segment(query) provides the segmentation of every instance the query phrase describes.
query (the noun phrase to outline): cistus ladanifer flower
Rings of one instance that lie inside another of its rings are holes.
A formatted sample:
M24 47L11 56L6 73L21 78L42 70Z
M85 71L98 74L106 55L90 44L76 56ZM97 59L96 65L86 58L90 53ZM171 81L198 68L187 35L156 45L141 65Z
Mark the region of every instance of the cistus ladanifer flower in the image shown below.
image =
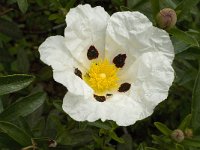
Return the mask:
M92 122L100 119L103 121L108 120L112 120L121 126L127 126L133 124L138 120L140 120L152 114L153 110L157 104L166 99L168 95L168 91L174 79L174 71L171 65L174 58L174 50L170 39L168 33L163 30L154 27L146 16L139 12L132 12L128 11L115 13L111 16L100 6L92 8L89 4L84 5L80 5L70 10L66 16L66 22L67 26L64 32L64 36L51 36L44 41L39 48L40 56L41 60L52 67L54 80L64 85L68 90L63 99L63 103L62 108L69 116L78 121L88 121Z

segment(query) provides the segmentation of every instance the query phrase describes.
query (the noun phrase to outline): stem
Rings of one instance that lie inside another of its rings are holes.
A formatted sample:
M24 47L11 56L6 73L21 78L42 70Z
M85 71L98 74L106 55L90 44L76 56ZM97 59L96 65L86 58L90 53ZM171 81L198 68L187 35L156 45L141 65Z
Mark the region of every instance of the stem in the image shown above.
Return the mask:
M0 13L0 16L2 16L9 12L14 10L15 9L11 8L4 11L5 12Z
M125 127L123 127L123 131L125 134L129 134L127 128Z

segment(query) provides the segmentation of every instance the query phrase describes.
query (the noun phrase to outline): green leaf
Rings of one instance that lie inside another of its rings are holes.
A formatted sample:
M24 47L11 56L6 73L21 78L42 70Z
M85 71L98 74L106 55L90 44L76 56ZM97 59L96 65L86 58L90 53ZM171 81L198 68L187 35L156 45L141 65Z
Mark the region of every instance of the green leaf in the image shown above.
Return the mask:
M200 108L199 110L200 106L200 69L199 69L196 79L195 84L193 89L192 100L192 106L191 110L192 116L192 127L194 131L200 127Z
M62 105L62 101L60 100L56 100L52 102L54 103L53 104L56 109L62 112L63 112Z
M13 124L8 122L0 121L0 129L14 140L19 143L19 144L23 146L27 146L31 145L31 137L25 132L20 128Z
M11 105L0 114L0 120L12 120L16 119L20 116L26 116L31 113L33 112L42 105L46 98L46 94L40 92L23 98L20 100L16 102Z
M133 9L134 7L134 9L138 9L138 8L143 6L144 8L145 4L146 4L150 1L148 0L133 0L135 1L131 0L128 0L128 4L130 5L127 5Z
M28 75L23 75L18 74L17 76L17 74L15 75L1 76L0 79L0 95L4 95L10 93L20 90L26 87L34 80L34 76Z
M178 29L179 28L173 28L169 30L169 33L175 37L176 38L182 41L187 44L192 45L190 46L195 46L199 47L199 45L198 41L187 33L183 31Z
M196 147L200 148L200 140L198 139L190 139L188 138L184 140L183 143L184 145Z
M177 5L176 4L173 0L167 0L163 1L160 1L162 5L163 3L164 7L168 7L174 9L175 9Z
M153 143L161 145L163 144L163 140L161 139L162 138L156 135L152 135L153 141Z
M28 73L30 66L30 62L28 61L30 61L28 57L27 51L23 49L20 49L17 53L17 58L16 62L17 68L16 66L17 70L15 71L20 71L22 73Z
M8 36L13 38L14 39L20 39L22 37L22 33L17 24L13 22L8 21L4 19L1 19L0 17L0 33L2 33Z
M47 125L45 127L47 131L52 131L56 129L57 134L59 134L65 131L65 126L63 126L63 125L60 121L60 119L57 115L52 112L48 115L48 119L47 117L46 122ZM48 134L48 136L54 136L49 134Z
M121 137L123 138L125 142L123 143L119 143L117 146L117 150L132 150L133 148L133 142L132 138L130 134L125 134Z
M114 131L110 131L112 132L109 132L110 137L114 140L120 143L124 143L125 142L123 138L118 137L116 133Z
M158 149L150 147L145 147L145 150L158 150Z
M29 135L33 137L33 134L30 127L28 123L25 119L26 118L24 118L20 116L18 120L19 126L20 127Z
M22 13L26 13L26 12L28 9L28 1L26 0L17 0L18 6Z
M176 144L176 150L185 150L184 147L185 146L179 145L181 144Z
M145 150L145 147L143 143L142 143L138 146L137 150Z
M160 9L159 2L159 0L151 0L152 12L154 20L155 20L156 16Z
M48 19L51 20L55 20L60 17L59 14L51 14Z
M19 145L21 144L19 144L5 133L1 132L0 135L0 148L3 148L1 149L3 150L4 147L5 149L5 147L10 149L11 150L19 150L21 146Z
M171 40L173 44L174 48L175 54L178 54L186 50L192 46L190 44L186 44L186 43L182 41L177 39L177 38L173 36L172 38L171 36Z
M76 2L76 0L69 0L69 1L65 7L69 12L70 8L72 8Z
M187 60L200 60L200 47L194 47L190 48L186 51L185 51L182 53L178 55L177 56L178 59L182 61ZM194 80L196 78L196 74L198 73L195 73L195 77ZM189 68L188 68L189 70L191 69Z
M90 130L86 130L84 131L78 130L70 131L70 132L66 130L67 131L64 131L56 137L56 141L60 144L65 145L84 145L89 142L93 140L92 136L92 132Z
M3 107L2 99L0 97L0 113L3 112L4 108Z
M191 119L192 115L190 114L186 116L181 123L178 128L179 130L180 128L183 132L186 128L188 128L191 122Z
M179 18L181 18L187 13L192 9L190 8L192 8L197 5L200 0L182 0L178 6L177 6L175 10L177 11L181 11L180 12L178 15Z
M124 6L120 6L120 11L133 11L128 7Z
M159 131L163 133L163 134L167 136L171 135L172 131L172 130L169 129L166 125L159 122L154 122L154 124Z
M123 0L111 0L113 5L120 6L122 6L124 4Z
M107 130L111 130L113 128L110 126L111 125L106 122L98 121L94 121L96 122L88 122L89 125L97 127L103 129Z
M41 7L45 5L45 2L42 0L35 0L37 4Z

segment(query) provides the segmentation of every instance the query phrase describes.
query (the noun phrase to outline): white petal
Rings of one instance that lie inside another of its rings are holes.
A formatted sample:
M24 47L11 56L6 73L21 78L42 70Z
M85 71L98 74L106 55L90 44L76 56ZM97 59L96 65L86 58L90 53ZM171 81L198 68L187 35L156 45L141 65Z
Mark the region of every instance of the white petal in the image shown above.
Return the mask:
M81 96L79 96L69 93L67 93L64 98L63 103L63 110L67 113L74 119L78 121L86 121L84 120L90 121L94 121L100 119L103 121L108 120L112 120L116 121L117 124L121 126L127 126L133 124L138 120L142 119L147 116L144 112L144 108L142 108L141 104L136 101L136 97L128 97L127 95L123 94L116 94L112 96L113 97L104 102L100 102L96 101L93 97L86 99Z
M73 68L75 64L75 60L72 58L70 53L67 49L64 43L64 37L60 36L50 36L52 37L48 37L40 46L39 49L40 55L40 59L45 63L51 66L54 70L58 71L63 70L68 67Z
M93 90L80 78L74 74L75 68L77 68L83 72L83 67L78 64L66 47L64 43L65 41L64 37L60 36L54 36L47 38L45 42L43 42L39 48L40 56L41 60L45 63L53 67L53 76L55 80L56 81L62 84L67 87L69 91L78 95L83 95L87 96L92 94Z
M129 66L133 64L134 61L144 53L149 52L154 52L159 51L164 54L163 55L167 56L169 62L173 62L172 61L174 57L174 52L173 47L168 34L164 31L160 29L153 27L152 24L147 17L142 14L138 12L119 12L112 15L108 24L106 35L106 57L112 59L119 54L126 54L127 56L125 67L123 67L123 70L126 70Z
M128 73L130 77L128 78L134 77L134 79L132 82L132 88L130 93L129 95L131 98L133 93L134 94L138 95L140 101L139 101L143 106L149 112L154 109L155 106L167 98L169 89L174 79L174 71L172 67L170 61L169 63L168 58L161 53L159 52L148 52L150 53L145 53L138 58L135 62L133 66L131 66L127 73Z
M87 68L90 63L87 57L87 52L88 48L92 45L94 45L98 51L100 55L99 57L104 57L105 41L105 34L108 20L110 17L108 14L102 7L98 6L93 8L89 5L85 5L80 5L75 8L70 9L70 10L66 17L67 26L65 30L66 44L67 48L70 50L71 54Z
M169 62L172 63L172 62L174 58L174 49L168 33L165 31L161 29L154 27L152 29L153 35L152 33L152 37L150 37L151 42L152 46L154 49L155 50L160 52L165 56L167 57Z
M55 74L53 74L54 80L62 84L66 87L67 87L68 91L72 92L72 93L77 95L81 95L87 98L87 97L91 97L89 96L93 95L93 89L86 84L82 79L74 74L74 70L68 69L61 71L56 71L52 72Z

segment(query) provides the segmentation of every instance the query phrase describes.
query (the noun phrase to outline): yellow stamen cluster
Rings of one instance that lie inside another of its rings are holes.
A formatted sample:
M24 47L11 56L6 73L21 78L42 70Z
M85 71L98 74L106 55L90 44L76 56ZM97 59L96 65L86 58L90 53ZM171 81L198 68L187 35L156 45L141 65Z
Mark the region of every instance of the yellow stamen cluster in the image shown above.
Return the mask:
M111 64L106 58L105 60L101 60L97 62L93 62L90 67L88 71L85 75L83 79L87 82L86 83L92 87L96 94L100 95L104 95L106 91L107 92L114 90L119 87L118 80L119 82L119 79L117 75L119 69L113 64Z

